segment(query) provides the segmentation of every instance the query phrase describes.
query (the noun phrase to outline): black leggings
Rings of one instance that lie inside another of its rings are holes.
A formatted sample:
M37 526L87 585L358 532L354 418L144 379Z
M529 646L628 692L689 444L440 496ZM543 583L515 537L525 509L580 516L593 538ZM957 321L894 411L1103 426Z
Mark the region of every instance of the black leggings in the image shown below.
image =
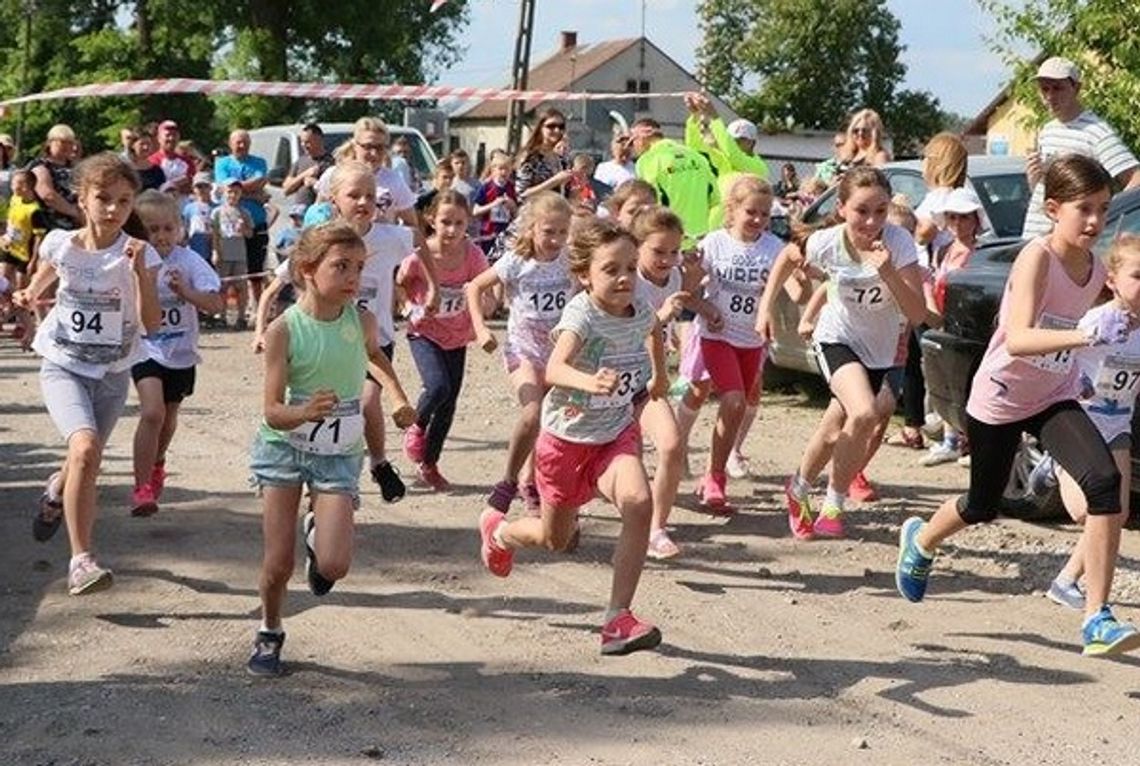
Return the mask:
M908 349L903 381L902 404L905 426L919 428L925 423L925 384L922 366L922 351L920 343L921 335L927 328L923 326L908 332Z
M1110 451L1096 427L1077 403L1070 400L1056 403L1039 413L1023 420L997 425L984 423L967 414L966 430L971 449L970 483L968 493L958 499L958 513L967 524L988 522L996 517L1023 432L1031 433L1077 483L1086 497L1089 515L1112 515L1120 511L1120 476Z

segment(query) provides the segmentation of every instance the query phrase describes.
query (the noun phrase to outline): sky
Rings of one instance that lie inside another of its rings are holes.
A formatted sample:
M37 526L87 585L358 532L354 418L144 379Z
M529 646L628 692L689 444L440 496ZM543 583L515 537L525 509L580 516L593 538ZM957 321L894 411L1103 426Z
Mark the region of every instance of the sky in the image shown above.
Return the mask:
M949 110L972 118L990 101L1007 81L1007 69L986 42L992 19L978 7L976 0L888 0L888 5L901 23L900 38L906 49L902 58L908 69L903 87L931 92ZM471 20L460 41L467 50L465 57L438 79L439 85L490 86L508 83L520 0L468 0ZM537 0L531 61L536 63L556 49L560 30L577 30L580 44L641 34L641 0ZM700 40L694 0L647 0L646 36L691 72L695 67L695 49Z

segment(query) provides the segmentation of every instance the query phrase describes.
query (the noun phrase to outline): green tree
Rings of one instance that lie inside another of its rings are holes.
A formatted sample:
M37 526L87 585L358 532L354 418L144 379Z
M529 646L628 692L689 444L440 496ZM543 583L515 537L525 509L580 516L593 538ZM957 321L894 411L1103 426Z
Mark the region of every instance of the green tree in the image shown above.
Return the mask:
M1140 147L1140 112L1135 107L1140 101L1140 44L1135 33L1140 27L1140 5L1132 0L1038 0L1014 5L996 0L979 0L979 4L995 18L995 32L989 42L1014 72L1012 87L1013 98L1033 110L1032 122L1038 126L1048 120L1048 113L1037 93L1033 81L1038 59L1032 54L1065 56L1077 62L1082 70L1081 96L1083 104L1103 117L1115 128L1126 144L1134 148Z

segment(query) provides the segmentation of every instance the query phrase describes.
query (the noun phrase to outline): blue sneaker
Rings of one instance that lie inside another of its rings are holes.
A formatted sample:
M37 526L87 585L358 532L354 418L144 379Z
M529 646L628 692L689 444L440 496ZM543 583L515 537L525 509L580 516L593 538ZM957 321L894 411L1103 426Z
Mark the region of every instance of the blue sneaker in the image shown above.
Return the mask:
M1085 595L1077 583L1063 584L1057 579L1053 579L1046 593L1046 597L1055 603L1077 611L1083 611L1085 607Z
M1044 497L1059 483L1055 473L1056 463L1052 456L1046 453L1030 473L1028 479L1028 485L1032 494L1037 497Z
M274 677L282 675L284 668L280 659L280 654L285 638L285 633L259 630L256 636L251 655L247 665L248 672L252 675L262 677Z
M1140 647L1140 634L1135 627L1128 623L1122 623L1117 621L1108 605L1104 605L1096 614L1086 620L1082 626L1083 654L1091 656L1103 656L1123 653Z
M911 517L904 522L900 531L899 546L899 553L896 570L896 586L899 593L907 600L916 603L923 600L933 559L920 553L915 539L924 522L919 517Z

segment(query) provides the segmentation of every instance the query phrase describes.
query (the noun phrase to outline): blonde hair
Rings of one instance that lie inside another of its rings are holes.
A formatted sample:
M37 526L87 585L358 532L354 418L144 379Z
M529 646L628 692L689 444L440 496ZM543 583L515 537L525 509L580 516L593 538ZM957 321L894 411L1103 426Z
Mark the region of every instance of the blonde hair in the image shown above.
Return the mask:
M654 205L645 208L638 212L633 221L632 232L638 242L643 242L652 234L664 231L671 232L683 236L684 232L682 222L676 214L667 208L659 205Z
M390 140L390 132L386 124L381 119L369 116L359 118L354 124L351 137L340 145L334 152L334 158L337 163L353 158L353 147L356 140L362 133L375 132L382 134L386 143Z
M967 165L968 151L958 135L948 132L941 132L932 137L924 147L924 179L930 187L957 188L964 186L967 176Z
M611 219L582 218L575 223L571 230L569 249L568 267L571 274L582 277L587 275L595 252L602 247L624 239L636 248L638 243L632 234Z
M46 137L47 141L57 140L66 141L76 141L76 135L71 127L66 124L60 123L52 126L49 130Z
M134 203L134 210L143 220L152 216L168 216L181 226L181 212L177 200L169 194L163 193L153 189L148 189L139 194Z
M733 214L747 199L756 195L765 196L771 199L775 196L769 183L753 175L743 174L733 180L726 193L723 200L725 225L731 225Z
M376 186L375 175L372 169L366 164L357 160L346 160L335 165L329 181L329 193L331 197L335 197L339 190L352 181L365 177L374 190Z
M888 222L906 229L913 235L917 227L917 218L906 196L902 194L897 194L891 200L889 204L887 218Z
M854 160L858 151L854 131L856 124L861 123L871 130L872 143L869 153L873 154L879 151L885 151L882 142L885 135L885 129L881 118L877 112L872 109L866 108L854 113L849 120L846 132L847 137L843 152L843 159L850 161Z
M126 181L136 193L142 187L138 172L119 155L111 152L102 152L84 159L75 167L73 175L73 185L77 195L82 198L92 188L106 187L118 180Z
M571 206L565 198L555 192L547 191L533 196L523 207L519 217L517 231L512 244L513 251L526 261L536 256L534 227L538 221L546 217L563 216L569 220L573 214Z
M1124 232L1114 237L1107 254L1106 263L1109 274L1114 274L1123 266L1123 262L1126 255L1140 256L1140 234Z
M298 241L293 254L289 259L289 272L292 283L304 287L305 283L305 273L314 271L332 248L338 246L354 247L363 251L365 247L362 239L352 226L347 223L339 221L330 221L304 230Z

